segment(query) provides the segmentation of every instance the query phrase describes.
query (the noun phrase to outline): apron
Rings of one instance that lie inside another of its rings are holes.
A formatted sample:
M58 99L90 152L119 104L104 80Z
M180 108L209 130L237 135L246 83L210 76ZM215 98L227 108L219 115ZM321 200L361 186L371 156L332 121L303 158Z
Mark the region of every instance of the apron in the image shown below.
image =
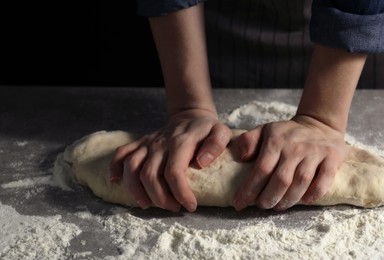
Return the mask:
M303 88L310 61L313 43L309 39L309 26L312 1L308 0L210 0L205 3L206 16L206 29L209 63L213 88ZM384 88L384 54L369 54L357 88Z

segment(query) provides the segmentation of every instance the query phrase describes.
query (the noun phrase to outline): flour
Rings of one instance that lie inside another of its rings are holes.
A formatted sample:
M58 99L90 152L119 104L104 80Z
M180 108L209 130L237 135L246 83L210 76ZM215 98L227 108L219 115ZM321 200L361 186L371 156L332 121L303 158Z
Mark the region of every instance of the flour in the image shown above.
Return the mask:
M77 224L62 220L63 216L58 215L48 216L38 216L22 215L11 207L0 203L0 259L169 259L293 259L384 259L384 209L360 209L344 206L305 209L277 214L270 211L264 211L262 218L258 213L251 218L243 219L241 213L227 212L225 223L232 223L229 227L223 224L222 216L218 214L212 218L203 214L187 225L185 221L198 213L183 213L185 216L160 218L155 215L151 216L149 211L142 212L141 217L146 213L150 216L145 218L135 216L134 211L121 207L112 208L108 214L93 214L85 205L78 203L74 211L65 214ZM273 121L290 119L296 111L296 107L282 103L251 102L229 113L220 115L221 119L232 127L250 129L256 125ZM70 167L63 166L62 154L59 154L54 167L52 176L38 176L2 184L1 189L17 189L26 190L26 198L29 199L46 188L59 187L76 201L76 197L88 192L87 190L73 192L72 185L77 185L69 173ZM117 249L115 253L106 254L104 246L92 251L86 248L92 243L89 237L81 237L84 227L77 223L91 223L101 227L103 232L111 242L110 246ZM383 155L377 148L362 145L354 138L347 136L347 141L352 144L367 148ZM305 216L309 212L313 212L309 218L292 224L291 214ZM77 245L79 252L71 252L70 245ZM15 144L22 147L27 146L26 142L22 141ZM223 212L219 208L211 212Z
M27 145L28 145L28 141L18 141L14 143L16 146L23 147Z
M241 106L235 109L229 113L224 113L220 115L220 119L228 125L229 127L234 128L246 129L249 130L259 125L271 122L279 121L288 120L294 116L298 107L280 102L266 102L254 101L247 104ZM360 142L353 136L347 133L345 137L346 142L351 145L364 149L368 150L383 157L384 157L384 150L379 149L378 147L366 145ZM379 135L382 133L378 133Z
M56 186L55 182L53 182L52 177L53 176L37 176L39 177L28 178L3 184L1 184L1 188L5 189L14 188L25 188L34 187L40 185L49 185Z
M248 130L253 128L258 125L276 121L288 120L293 117L297 109L295 106L294 106L279 102L262 102L254 101L247 104L241 106L235 109L229 114L224 113L220 115L221 120L229 126L229 127L234 128L246 129Z
M0 213L1 217L0 228L0 259L45 259L49 260L54 259L63 259L68 253L67 249L70 243L71 239L80 234L81 232L80 228L73 224L62 222L59 215L51 217L27 216L21 215L11 207L0 203Z
M380 259L384 257L384 239L382 235L384 231L384 212L380 210L364 210L350 209L342 210L332 209L323 211L318 217L310 220L310 225L296 228L281 227L276 225L272 219L255 222L250 225L231 229L201 230L186 227L177 223L170 225L165 224L155 219L147 221L134 217L128 213L121 213L104 220L105 227L110 232L121 251L120 259L307 259L311 258L320 259L342 258L347 259Z

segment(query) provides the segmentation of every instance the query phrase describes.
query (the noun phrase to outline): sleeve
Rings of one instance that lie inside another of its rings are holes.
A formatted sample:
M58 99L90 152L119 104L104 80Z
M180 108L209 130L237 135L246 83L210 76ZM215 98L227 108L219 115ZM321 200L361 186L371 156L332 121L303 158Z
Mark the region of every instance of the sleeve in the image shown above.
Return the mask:
M363 53L375 53L384 52L384 1L382 0L317 0L313 0L312 7L312 15L310 25L310 35L311 41L317 43L330 47L344 49L350 52Z
M207 0L137 0L137 11L138 15L145 16L145 17L162 16L169 14L171 12L177 11L186 8L191 7L198 4L198 3L206 1Z

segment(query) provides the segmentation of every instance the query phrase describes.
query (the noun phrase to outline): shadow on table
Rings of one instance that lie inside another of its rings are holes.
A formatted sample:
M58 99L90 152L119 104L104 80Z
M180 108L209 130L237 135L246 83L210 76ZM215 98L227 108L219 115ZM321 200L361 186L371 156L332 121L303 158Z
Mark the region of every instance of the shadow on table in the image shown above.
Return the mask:
M158 128L164 124L166 113L165 102L162 89L100 88L78 88L54 87L50 88L30 87L1 87L0 92L0 135L6 138L23 139L28 138L41 140L45 142L61 142L68 143L82 136L98 130L114 130L119 129L137 132L147 132Z

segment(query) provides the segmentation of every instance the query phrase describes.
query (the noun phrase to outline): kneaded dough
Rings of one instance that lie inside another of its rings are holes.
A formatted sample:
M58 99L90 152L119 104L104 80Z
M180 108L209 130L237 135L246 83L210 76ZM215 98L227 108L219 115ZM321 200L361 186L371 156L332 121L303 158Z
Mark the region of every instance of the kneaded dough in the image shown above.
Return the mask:
M64 154L64 160L69 163L75 176L79 183L89 187L95 195L108 202L131 206L138 206L129 195L121 183L110 183L108 171L109 163L117 147L131 142L138 137L133 134L122 131L99 131L79 139L65 149ZM368 151L349 146L347 156L337 173L333 184L326 195L312 205L327 205L346 204L369 208L377 207L384 205L384 159L373 154ZM250 172L252 163L237 162L235 158L233 141L226 150L208 167L204 169L196 169L190 166L187 173L190 186L196 197L199 206L218 206L222 207L233 206L233 200L235 193L242 182ZM238 136L244 130L233 130L234 137Z

